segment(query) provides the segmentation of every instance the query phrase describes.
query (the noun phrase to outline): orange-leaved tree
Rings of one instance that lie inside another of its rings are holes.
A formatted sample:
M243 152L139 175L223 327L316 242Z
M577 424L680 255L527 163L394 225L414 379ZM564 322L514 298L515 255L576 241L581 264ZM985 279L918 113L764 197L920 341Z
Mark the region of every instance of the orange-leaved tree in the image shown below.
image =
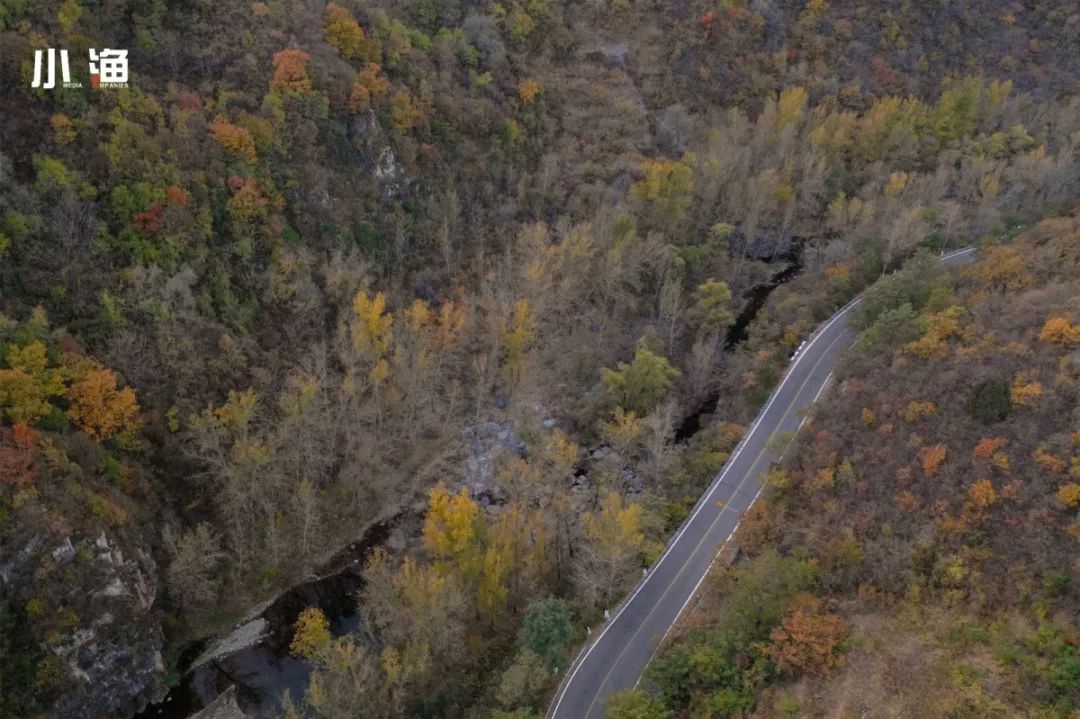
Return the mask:
M354 83L348 103L349 109L354 112L363 112L369 109L374 99L388 94L391 86L389 80L381 74L381 66L375 63L367 63L358 74Z
M1032 455L1037 464L1044 469L1054 473L1060 473L1064 472L1067 466L1064 461L1043 447L1039 447Z
M936 445L925 447L920 450L919 455L920 464L924 473L928 476L936 475L945 460L947 453L947 448L941 444Z
M118 388L116 375L113 371L85 358L71 363L73 380L67 391L69 406L67 413L70 419L84 432L95 439L104 440L136 428L139 408L134 390L129 387Z
M987 437L981 439L973 451L973 457L977 459L988 459L992 458L994 454L1006 444L1007 440L1003 438L993 438Z
M256 158L255 143L250 131L245 128L233 124L221 117L217 117L209 128L213 139L227 149L249 162L254 162Z
M772 631L768 654L782 672L789 675L807 674L816 677L822 677L844 664L844 657L840 650L842 642L849 636L850 628L837 614L822 612L819 599L809 595L798 595L792 601L793 608L785 615L781 624Z
M519 83L518 90L519 98L526 103L531 103L542 93L543 87L537 80L528 79Z
M1061 316L1055 316L1048 319L1041 330L1039 339L1044 342L1068 346L1080 344L1080 326L1074 325L1066 318Z
M11 428L6 427L0 428L0 481L15 487L23 487L31 485L35 481L34 464L36 453L37 433L24 423L17 423Z
M280 95L311 91L311 83L305 67L311 56L302 50L291 48L274 54L272 61L275 69L271 82L271 92Z

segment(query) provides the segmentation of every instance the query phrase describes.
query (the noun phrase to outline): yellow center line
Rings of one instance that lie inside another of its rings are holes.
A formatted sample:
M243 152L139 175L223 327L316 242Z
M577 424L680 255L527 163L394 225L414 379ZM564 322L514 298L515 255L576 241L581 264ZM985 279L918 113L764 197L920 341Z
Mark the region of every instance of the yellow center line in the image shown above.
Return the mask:
M725 506L705 531L698 543L690 553L677 574L670 582L663 593L627 642L598 686L593 699L584 716L589 717L603 689L608 682L614 670L631 645L660 605L674 587L688 565L690 558L695 555L715 526L728 510L726 503ZM793 400L776 425L777 429L783 424L794 408L795 401L803 391L820 364L843 335L843 333L831 342L807 374L806 378L795 393ZM744 475L743 482L736 486L735 491L739 491L748 477L755 476L754 470L768 448L767 440ZM768 438L770 439L777 433L775 428Z

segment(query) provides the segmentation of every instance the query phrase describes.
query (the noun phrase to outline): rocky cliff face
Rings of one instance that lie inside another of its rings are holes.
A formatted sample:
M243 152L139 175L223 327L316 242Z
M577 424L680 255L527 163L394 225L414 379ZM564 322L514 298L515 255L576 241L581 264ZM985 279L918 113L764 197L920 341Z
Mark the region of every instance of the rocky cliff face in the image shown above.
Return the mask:
M502 422L488 421L468 427L462 431L461 436L467 450L465 461L465 484L471 496L478 498L483 504L500 503L505 497L496 472L498 458L508 453L523 456L525 452L525 446L515 433L513 422L507 421Z
M161 652L163 640L159 617L151 610L159 587L155 560L137 544L103 532L96 536L65 535L58 541L44 532L22 537L19 548L0 559L0 581L9 613L16 618L6 650L19 652L32 662L34 681L40 685L43 693L54 697L48 716L67 717L131 716L147 702L165 694L165 667Z

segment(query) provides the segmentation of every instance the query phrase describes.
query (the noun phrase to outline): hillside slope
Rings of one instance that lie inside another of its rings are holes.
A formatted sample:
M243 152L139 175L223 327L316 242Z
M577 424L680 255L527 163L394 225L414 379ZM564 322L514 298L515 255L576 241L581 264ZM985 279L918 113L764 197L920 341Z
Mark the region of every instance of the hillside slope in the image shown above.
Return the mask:
M255 0L7 0L0 4L0 680L2 716L129 715L182 676L184 650L229 628L355 542L369 524L405 509L432 518L431 531L401 529L367 571L360 631L300 646L325 695L335 676L343 705L365 704L373 715L464 716L537 712L576 642L626 593L730 452L802 338L838 306L919 250L950 249L1055 215L1080 192L1079 15L1068 2L988 3L575 0ZM32 88L35 50L68 49L75 87ZM89 50L127 49L128 88L90 87ZM735 317L779 275L796 276L733 333ZM338 710L314 692L293 698L309 716ZM296 613L277 632L307 627ZM426 624L441 630L416 639L410 630Z
M886 716L1069 716L1080 704L1080 518L1080 219L1072 215L1046 220L1013 238L987 243L976 262L953 281L935 271L932 262L917 262L874 287L861 309L861 337L836 375L836 387L805 428L795 449L770 475L770 488L736 534L748 561L718 572L706 587L698 608L651 671L647 686L677 715L831 716L870 713Z

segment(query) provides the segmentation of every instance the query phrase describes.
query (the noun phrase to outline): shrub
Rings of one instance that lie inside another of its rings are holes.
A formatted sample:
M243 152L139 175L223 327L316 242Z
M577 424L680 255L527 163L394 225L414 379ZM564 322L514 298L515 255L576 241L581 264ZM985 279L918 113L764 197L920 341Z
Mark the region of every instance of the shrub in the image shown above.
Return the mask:
M968 404L968 412L971 417L985 425L993 424L1006 419L1012 410L1012 404L1009 384L1001 380L989 380L979 384L973 391Z
M563 665L573 634L569 614L565 603L562 599L552 598L533 603L528 609L521 629L520 644L540 657L547 666L552 669Z
M1061 651L1049 668L1048 683L1057 696L1066 696L1080 694L1080 658L1072 648Z
M667 719L672 716L672 712L661 703L638 690L631 690L612 695L608 702L605 719Z

